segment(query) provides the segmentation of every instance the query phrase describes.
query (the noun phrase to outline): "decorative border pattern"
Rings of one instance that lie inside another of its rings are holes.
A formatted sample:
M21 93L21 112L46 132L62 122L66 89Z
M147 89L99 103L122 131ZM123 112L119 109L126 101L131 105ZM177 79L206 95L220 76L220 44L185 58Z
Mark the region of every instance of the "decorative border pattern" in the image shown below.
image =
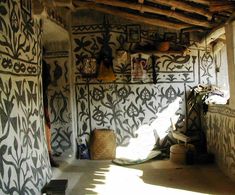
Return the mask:
M2 54L0 60L0 73L4 74L8 74L22 76L38 76L40 73L40 68L37 63L33 63L22 60L12 59L12 58L7 56L7 55Z
M157 83L185 83L190 83L195 82L195 70L196 56L192 56L188 55L184 56L180 55L176 55L172 54L168 55L163 54L161 55L157 55L156 65L157 67Z
M226 106L209 106L209 108L208 112L211 113L215 113L226 116L230 117L234 117L235 119L235 110L230 108Z

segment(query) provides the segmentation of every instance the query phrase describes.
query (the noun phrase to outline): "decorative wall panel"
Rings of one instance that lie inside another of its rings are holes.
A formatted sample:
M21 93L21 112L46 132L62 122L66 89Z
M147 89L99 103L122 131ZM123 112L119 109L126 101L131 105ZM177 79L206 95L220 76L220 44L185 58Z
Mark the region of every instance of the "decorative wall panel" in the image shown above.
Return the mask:
M49 85L48 92L49 108L51 124L52 138L52 145L53 153L59 155L63 153L70 154L72 150L72 123L71 108L70 95L71 97L70 88L70 77L69 66L68 62L69 58L68 51L58 51L56 52L47 52L44 57L45 60L50 67L51 80L52 80L51 84Z
M214 106L209 108L209 111L206 116L206 122L205 127L206 127L208 151L213 153L214 155L215 153L216 160L218 164L225 173L234 180L235 180L235 110L233 110L227 107L222 106L220 107L216 107Z
M156 72L157 84L153 84L153 67L151 57L151 53L148 53L150 57L148 64L149 68L147 71L148 79L143 82L137 81L131 81L131 67L129 54L126 61L120 61L117 57L117 52L125 50L128 54L133 53L134 49L150 43L154 40L148 35L147 31L141 31L141 43L135 44L126 42L126 25L110 24L109 29L110 34L109 41L109 45L112 50L113 58L113 67L116 78L115 82L108 83L101 81L96 78L84 78L81 73L83 59L89 57L97 57L103 42L102 34L104 30L102 23L101 25L89 25L73 26L72 31L72 45L75 70L75 84L77 123L77 133L88 145L91 132L96 128L111 128L116 132L118 145L127 145L130 138L134 137L136 130L145 124L149 125L154 124L160 113L164 113L168 106L172 104L180 96L182 101L176 113L178 113L178 121L176 125L178 130L185 131L187 128L187 109L185 99L186 91L190 88L187 86L194 86L198 84L198 57L199 53L198 50L193 50L189 55L173 54L161 54L153 52L152 54L156 56L156 62L154 68ZM171 127L169 126L162 135L156 135L157 147L165 147L170 145L175 142L170 133Z
M214 62L213 58L212 53L200 50L199 57L200 55L199 65L200 68L199 73L199 83L206 84L215 84L216 82L216 77L215 73Z
M135 84L131 85L113 84L105 84L101 85L97 84L90 84L89 86L85 85L77 85L76 88L77 116L79 135L89 139L89 136L92 130L96 128L112 128L117 134L117 145L127 145L130 138L135 136L135 131L143 125L152 125L156 119L158 114L163 112L166 110L167 106L174 102L177 97L184 99L184 89L173 85L162 87L159 85L139 85ZM184 103L182 102L179 108L174 111L180 116L177 124L178 128L184 129L184 124L183 120L185 117ZM171 129L171 125L162 133L166 136L163 140L159 140L163 143L167 142L169 130ZM159 135L155 138L158 139ZM175 141L171 140L169 141L173 142Z
M21 10L20 1L13 1L1 1L0 8L0 194L39 194L41 189L51 178L51 172L44 132L44 119L42 105L42 90L40 73L41 69L40 57L41 55L41 28L40 21L34 20L23 10ZM32 2L28 1L29 5Z
M160 55L157 55L157 63L156 61L157 69L157 82L160 83L171 83L175 82L182 83L188 82L187 83L191 82L191 83L195 82L196 77L195 72L196 74L195 69L197 58L197 56L193 55L183 55L185 56L174 54L169 55L164 54Z

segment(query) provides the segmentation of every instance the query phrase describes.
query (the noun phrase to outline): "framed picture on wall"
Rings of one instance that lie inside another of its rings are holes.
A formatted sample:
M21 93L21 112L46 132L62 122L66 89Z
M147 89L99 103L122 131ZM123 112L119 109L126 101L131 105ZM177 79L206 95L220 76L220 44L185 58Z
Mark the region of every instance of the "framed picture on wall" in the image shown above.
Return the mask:
M147 74L149 63L149 57L151 57L147 54L141 53L136 53L131 55L131 80L134 81L141 81L145 82L148 78L148 74Z
M132 43L140 42L141 38L140 25L128 25L127 28L127 42Z
M97 75L98 67L96 58L85 58L83 61L81 72L82 76L85 77L96 77Z

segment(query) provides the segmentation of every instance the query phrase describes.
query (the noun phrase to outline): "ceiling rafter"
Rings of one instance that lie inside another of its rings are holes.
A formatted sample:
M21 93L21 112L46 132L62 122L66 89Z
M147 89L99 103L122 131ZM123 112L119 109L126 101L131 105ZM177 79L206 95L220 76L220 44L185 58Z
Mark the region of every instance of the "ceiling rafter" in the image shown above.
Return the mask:
M211 12L215 12L228 11L234 11L235 9L235 2L227 2L221 1L223 2L219 1L211 1L209 5L209 9Z
M188 1L198 3L205 5L209 5L210 4L210 0L186 0Z
M75 6L77 10L82 9L92 9L103 12L109 14L114 15L127 19L131 20L136 21L147 24L161 27L166 28L177 30L181 30L183 29L192 27L193 26L189 24L172 22L160 19L154 18L150 18L140 15L130 13L109 7L101 6L97 4L94 2L75 1L73 3Z
M47 7L49 8L64 10L70 9L72 11L76 11L80 9L92 9L109 14L114 15L140 23L148 24L160 27L177 30L205 32L209 32L210 30L214 29L219 25L224 24L229 17L231 16L235 9L235 3L230 0L226 0L222 1L218 0L137 0L133 1L119 0L71 0L34 0L32 5L33 7L33 15L36 17L41 15L45 15ZM60 9L61 8L67 8L65 9Z
M187 2L172 0L149 0L147 1L151 2L172 7L175 8L192 13L194 13L207 17L208 20L211 20L213 15L214 14L210 12L210 11L196 6L192 6L192 5L185 3Z
M154 14L165 15L163 16L174 18L180 21L193 25L200 26L208 28L212 28L212 24L209 22L205 20L200 20L195 18L189 17L181 13L175 12L177 11L161 9L156 7L145 5L143 5L139 3L130 3L117 0L109 1L111 0L94 0L93 2L106 5L118 7L126 8L134 10L137 10L143 13L144 12L152 13Z

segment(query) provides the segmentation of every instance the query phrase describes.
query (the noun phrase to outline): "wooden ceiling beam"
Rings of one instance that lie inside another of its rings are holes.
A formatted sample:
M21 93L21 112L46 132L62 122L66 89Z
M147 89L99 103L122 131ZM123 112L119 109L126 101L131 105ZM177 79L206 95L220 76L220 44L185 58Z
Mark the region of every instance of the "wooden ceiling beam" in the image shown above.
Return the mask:
M234 11L235 9L235 3L233 2L215 1L211 1L209 6L209 10L212 12L216 12L229 11Z
M194 18L188 17L185 15L172 10L166 10L151 6L144 5L137 3L129 3L121 1L115 0L109 1L111 0L94 0L93 2L102 4L106 5L119 7L132 9L133 10L137 10L141 12L145 12L162 15L169 17L174 18L178 20L182 21L191 25L201 26L204 27L208 28L212 28L212 25L207 21L199 20Z
M210 4L210 0L186 0L188 1L197 3L205 5L209 5Z
M194 13L202 15L206 17L207 17L208 20L211 20L212 18L213 13L212 15L212 13L205 9L190 5L185 2L173 0L147 0L158 4L169 6L172 7L185 11L192 13Z
M91 2L85 2L79 1L75 1L73 2L77 10L82 9L91 9L105 13L118 16L127 19L132 20L139 23L144 23L150 25L158 26L160 27L172 29L176 30L180 30L182 29L191 27L191 25L183 23L177 23L166 21L159 19L153 18L149 18L142 16L130 13L116 9L115 9L108 7L109 8L102 6L95 4L97 3Z

